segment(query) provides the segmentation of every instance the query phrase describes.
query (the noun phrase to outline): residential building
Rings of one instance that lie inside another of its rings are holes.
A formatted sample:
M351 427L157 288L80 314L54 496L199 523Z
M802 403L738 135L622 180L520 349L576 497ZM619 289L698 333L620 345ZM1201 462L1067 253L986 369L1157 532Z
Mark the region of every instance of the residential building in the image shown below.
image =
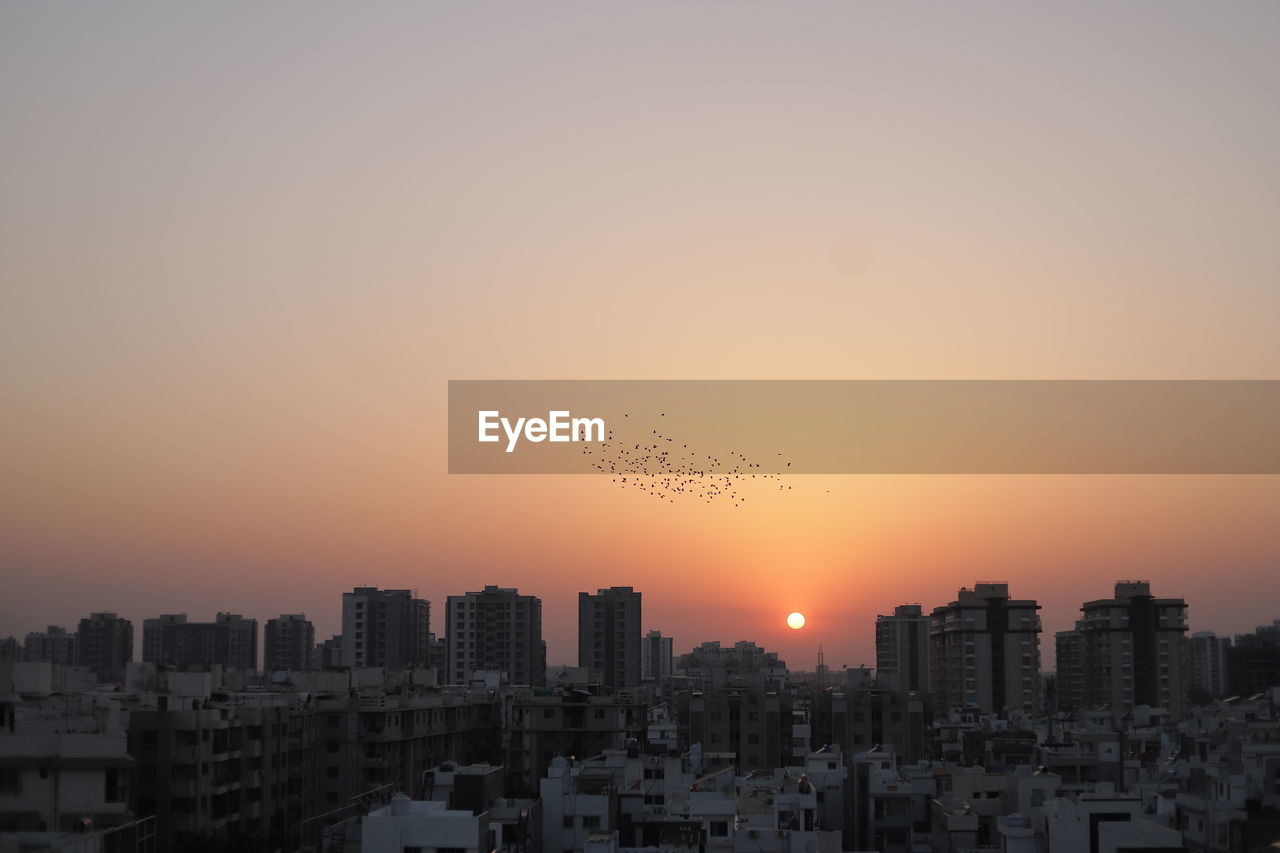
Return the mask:
M742 774L786 766L793 755L794 718L792 691L773 686L759 678L738 680L727 686L678 692L676 699L680 744L700 744L704 755L719 753L728 755L737 772Z
M23 658L27 662L45 662L61 665L74 665L76 661L76 635L69 633L65 628L50 625L44 632L29 632L25 638Z
M343 658L343 648L342 635L338 634L316 645L313 652L314 668L323 670L340 668L344 667Z
M941 707L976 707L984 711L1000 713L1007 709L1031 712L1038 707L1040 663L1039 636L1041 629L1038 604L1033 600L1010 599L1007 582L978 582L972 590L962 587L956 600L933 610L930 617L931 688Z
M133 660L133 623L110 612L98 612L80 621L76 637L76 652L78 665L87 667L102 681L111 682L123 680L127 664Z
M896 607L892 615L878 615L876 621L876 678L878 686L900 692L928 692L930 688L930 649L929 620L919 604L905 604Z
M542 608L540 599L531 595L521 595L517 589L490 585L479 591L448 597L446 606L448 682L465 686L474 672L480 670L506 673L510 684L539 686L546 684L546 651L542 636Z
M181 667L220 665L226 668L252 671L257 669L258 631L257 620L230 613L218 613L213 622L189 622L185 614L172 614L144 620L143 662Z
M279 671L305 671L313 668L312 659L315 643L314 625L303 614L283 614L267 621L264 630L264 658L263 669L268 672Z
M1062 672L1058 673L1058 691L1074 695L1078 708L1089 709L1109 708L1128 712L1139 705L1167 709L1175 720L1185 713L1189 675L1184 636L1187 630L1186 603L1183 599L1154 598L1146 581L1122 581L1115 583L1115 597L1086 602L1082 606L1083 617L1077 621L1074 633L1079 637L1066 639L1067 646L1078 645L1079 667L1070 674L1071 684L1067 683Z
M584 592L579 593L579 633L578 666L589 669L604 686L617 689L637 687L641 680L641 594L630 587L613 587L599 590L595 595Z
M660 686L673 674L673 639L666 637L658 630L650 630L641 641L641 682L654 682Z
M427 666L429 657L429 601L417 598L409 589L383 589L372 587L357 587L350 593L343 593L342 626L343 664L348 667L380 667L393 670Z
M1237 696L1248 697L1280 685L1280 618L1268 626L1259 626L1254 633L1237 635L1234 643L1227 652L1228 668L1228 692Z
M1203 698L1219 698L1227 695L1228 687L1227 671L1228 651L1231 645L1231 637L1221 637L1210 631L1200 631L1192 634L1189 641L1190 675L1191 687L1201 692Z

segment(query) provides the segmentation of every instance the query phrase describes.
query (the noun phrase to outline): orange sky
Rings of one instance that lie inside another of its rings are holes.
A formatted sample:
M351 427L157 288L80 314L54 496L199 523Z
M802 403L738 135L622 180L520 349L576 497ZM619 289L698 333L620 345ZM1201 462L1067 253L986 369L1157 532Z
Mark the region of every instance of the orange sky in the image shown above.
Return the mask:
M1009 579L1015 595L1041 599L1048 631L1067 627L1080 601L1108 595L1116 578L1149 578L1157 594L1186 596L1193 628L1236 632L1279 616L1280 484L1275 477L800 477L792 493L763 493L744 508L659 503L588 477L451 477L445 474L445 397L448 378L1277 378L1280 115L1274 109L1280 11L1270 5L1163 3L1033 10L1005 2L916 10L816 3L799 11L767 4L491 7L224 6L203 8L5 6L0 12L0 108L6 116L0 168L0 577L0 636L112 609L136 619L162 612L309 613L323 636L337 630L340 592L358 584L417 588L440 609L444 596L496 582L542 596L551 661L573 661L577 591L628 583L645 592L645 622L674 635L679 650L706 639L754 639L809 667L822 641L830 663L871 663L872 618L907 600L936 606L976 579ZM804 632L783 627L789 609L810 615Z

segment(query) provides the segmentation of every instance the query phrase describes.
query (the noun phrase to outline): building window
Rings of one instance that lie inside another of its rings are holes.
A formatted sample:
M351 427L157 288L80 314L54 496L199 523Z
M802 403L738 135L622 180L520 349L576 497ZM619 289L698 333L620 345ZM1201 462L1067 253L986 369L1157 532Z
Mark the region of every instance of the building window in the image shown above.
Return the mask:
M106 770L105 779L105 786L104 801L110 803L116 803L125 801L123 780L121 772L115 768L110 768Z

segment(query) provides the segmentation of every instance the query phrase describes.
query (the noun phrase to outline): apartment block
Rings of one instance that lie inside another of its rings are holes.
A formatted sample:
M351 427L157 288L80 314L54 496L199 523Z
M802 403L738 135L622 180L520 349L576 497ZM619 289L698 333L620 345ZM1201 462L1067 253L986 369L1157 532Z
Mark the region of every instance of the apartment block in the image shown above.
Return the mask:
M218 613L213 622L189 622L185 614L172 614L144 620L143 662L179 667L221 665L226 668L252 671L257 669L257 620L230 613Z
M475 671L505 671L512 685L544 685L546 681L546 649L542 637L542 601L533 595L521 595L517 589L490 585L479 591L448 597L446 606L448 682L465 686Z
M384 590L373 587L357 587L350 593L343 593L342 612L342 641L343 665L350 667L379 667L394 670L428 666L429 654L429 602L415 597L411 590L399 589Z
M975 707L984 711L1000 713L1006 710L1034 711L1039 703L1040 631L1039 605L1033 600L1014 600L1009 597L1008 586L1005 582L978 582L973 589L962 588L952 603L934 609L930 615L931 687L942 707Z
M642 664L641 639L641 594L630 587L613 587L600 590L595 595L584 592L579 593L579 635L578 666L589 669L601 683L610 688L631 688L640 685Z
M23 652L25 662L46 662L59 665L74 665L76 661L76 635L69 633L65 628L50 625L42 632L31 632L26 635Z
M673 639L666 637L658 630L650 630L641 641L641 682L653 682L660 686L673 674Z
M928 692L930 688L930 651L929 618L917 603L896 606L892 615L877 615L875 632L876 644L876 678L879 686L899 692Z
M1110 708L1127 712L1140 705L1168 710L1175 720L1184 714L1190 677L1184 637L1187 629L1185 600L1154 598L1146 581L1117 581L1113 598L1085 602L1074 630L1057 639L1065 646L1063 658L1070 664L1075 654L1078 664L1066 673L1058 672L1058 693L1074 697L1075 709Z
M78 665L89 668L101 681L120 681L124 679L125 670L133 655L133 623L110 612L98 612L80 621L76 637L76 652Z
M312 656L314 652L315 640L314 625L302 614L283 614L267 621L264 630L264 656L263 669L268 672L291 671L305 671L313 668Z

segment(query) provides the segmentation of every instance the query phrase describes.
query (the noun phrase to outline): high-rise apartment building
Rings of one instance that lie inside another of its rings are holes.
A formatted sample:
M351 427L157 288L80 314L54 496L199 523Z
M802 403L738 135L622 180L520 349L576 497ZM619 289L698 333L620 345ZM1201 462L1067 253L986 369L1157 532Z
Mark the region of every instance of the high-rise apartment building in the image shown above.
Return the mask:
M264 670L269 672L276 671L306 671L314 668L312 659L315 643L314 625L303 614L283 614L267 621L264 630Z
M1036 600L1010 600L1007 584L1002 582L979 582L972 590L962 587L956 600L933 610L930 617L931 687L941 708L976 707L984 711L997 713L1010 709L1032 712L1038 708L1040 662L1039 639L1041 625Z
M1231 638L1218 636L1213 631L1201 631L1192 634L1188 643L1189 650L1191 686L1197 688L1209 697L1224 697L1228 690L1227 668L1228 650L1231 645Z
M595 595L584 592L579 593L579 645L578 666L586 668L607 687L626 688L639 686L641 678L641 594L630 587L613 587L599 590Z
M350 593L343 593L342 629L344 665L348 667L383 667L389 669L405 669L428 666L429 653L429 602L415 597L411 591L403 589L383 590L372 587L357 587Z
M1228 651L1228 692L1244 698L1280 685L1280 620L1275 620L1271 626L1259 626L1253 633L1236 635L1234 643Z
M76 650L78 665L87 667L96 674L100 681L123 681L126 666L133 658L133 625L131 621L120 618L116 613L100 612L80 620L76 638Z
M167 656L172 657L172 626L187 623L186 613L181 614L164 614L157 617L143 619L142 661L150 663L164 663ZM170 650L166 655L165 642L166 634L170 639Z
M329 639L317 644L314 648L313 654L314 668L322 670L343 668L343 649L342 634L336 634Z
M1122 581L1115 584L1114 598L1085 602L1074 630L1057 635L1060 662L1056 680L1060 698L1070 696L1073 709L1093 710L1105 707L1117 711L1128 711L1140 705L1167 709L1175 720L1185 712L1189 670L1184 637L1187 630L1185 600L1153 598L1148 581ZM1067 672L1062 670L1062 661L1071 665Z
M1055 633L1055 660L1054 701L1056 710L1060 712L1069 712L1085 709L1084 678L1084 639L1078 630L1068 630Z
M929 619L918 604L897 605L892 615L878 615L876 621L876 677L878 686L901 693L930 691L930 654Z
M518 590L489 585L481 591L447 597L447 677L452 684L466 684L475 670L504 671L512 684L539 686L546 683L546 653L542 635L541 601L536 596L519 594Z
M214 622L189 622L185 614L169 614L144 620L143 635L143 661L179 667L219 665L229 669L257 670L258 630L257 620L230 613L217 613Z
M673 674L673 638L663 636L660 630L651 630L641 641L641 680L645 682L651 681L661 685Z
M50 625L44 632L31 632L27 634L24 645L24 659L29 662L47 662L64 665L74 665L76 661L76 635L69 633L65 628Z

